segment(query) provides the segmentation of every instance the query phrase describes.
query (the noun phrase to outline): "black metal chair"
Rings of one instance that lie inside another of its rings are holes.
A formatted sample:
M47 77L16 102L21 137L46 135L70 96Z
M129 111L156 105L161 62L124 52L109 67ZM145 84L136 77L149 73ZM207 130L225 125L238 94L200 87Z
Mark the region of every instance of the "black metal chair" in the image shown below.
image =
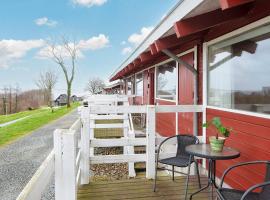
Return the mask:
M168 169L165 169L172 172L172 179L175 180L174 173L178 173L182 174L187 175L186 186L186 194L185 199L186 199L188 187L188 183L190 171L190 164L195 163L196 171L198 179L199 187L201 188L200 176L199 173L198 162L192 157L188 154L187 154L185 150L186 146L194 144L199 144L199 140L197 137L189 135L174 135L176 136L169 137L162 141L158 148L156 160L156 167L154 185L154 192L156 191L157 171L159 169L163 169L165 168L160 168L158 167L158 163L164 164L172 166L172 170ZM160 152L162 145L163 145L169 140L174 139L172 138L177 138L177 149L176 156L168 158L163 159L159 159ZM182 172L175 171L175 166L178 167L184 167L182 168L188 167L188 172L187 174Z
M220 200L269 200L270 198L270 161L251 161L253 162L248 162L242 163L232 166L225 171L221 179L221 182L220 187L217 191L217 195ZM266 167L265 182L257 184L249 188L245 191L244 191L233 189L224 188L222 187L227 174L232 170L239 167L244 166L251 165L255 165L257 164L262 164L266 165ZM257 189L261 189L261 191L259 192L255 192L253 191Z

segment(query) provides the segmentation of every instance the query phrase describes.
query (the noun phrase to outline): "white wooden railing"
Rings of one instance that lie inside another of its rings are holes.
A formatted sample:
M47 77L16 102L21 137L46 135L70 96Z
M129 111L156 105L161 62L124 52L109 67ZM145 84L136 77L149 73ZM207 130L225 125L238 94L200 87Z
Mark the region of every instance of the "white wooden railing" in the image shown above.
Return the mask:
M39 200L50 182L54 171L54 151L52 151L41 165L34 175L27 184L21 192L17 198L17 200L32 200L36 199Z
M90 165L94 164L109 163L129 163L129 176L135 176L134 165L135 162L146 162L146 178L153 179L155 174L155 148L166 138L157 137L156 132L156 113L178 113L185 112L192 113L203 112L203 107L199 105L164 105L154 106L150 105L146 106L130 106L126 104L128 97L121 97L121 102L124 102L122 106L117 106L118 102L116 96L113 100L107 97L106 101L98 101L94 104L88 104L88 107L84 107L80 108L81 116L69 129L57 129L54 133L54 149L16 200L25 200L40 199L42 193L50 181L50 178L55 170L55 200L77 200L77 189L79 184L88 184L91 176L90 169ZM94 138L94 128L123 128L125 137L112 139L98 139ZM146 138L135 138L134 129L131 116L134 113L146 114ZM94 148L99 147L118 147L120 146L124 147L124 155L94 155ZM95 124L96 119L121 119L124 123L114 124ZM146 146L146 154L134 154L134 146ZM169 152L165 152L159 156L163 157L174 156ZM172 141L172 145L176 145L176 141Z
M76 198L76 187L80 181L80 158L81 152L79 147L81 124L81 120L79 119L68 129L61 129L55 130L54 135L54 148L45 160L38 169L34 175L27 184L21 192L17 198L17 200L37 200L41 199L42 195L51 181L55 171L55 191L56 199L70 199L68 198L61 198L65 196L72 197ZM70 174L68 176L65 174Z
M59 129L55 130L54 135L54 142L55 164L55 199L77 199L77 187L81 182L81 167L80 169L81 155L80 138L82 124L79 118L71 127L70 129Z

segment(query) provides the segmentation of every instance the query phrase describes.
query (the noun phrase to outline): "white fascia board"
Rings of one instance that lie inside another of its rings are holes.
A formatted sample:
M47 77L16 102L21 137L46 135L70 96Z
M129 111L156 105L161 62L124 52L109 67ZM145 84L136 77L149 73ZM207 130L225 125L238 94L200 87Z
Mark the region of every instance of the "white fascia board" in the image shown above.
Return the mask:
M204 0L180 0L177 4L168 14L154 29L144 40L132 53L114 72L110 77L110 79L119 71L121 70L129 64L134 60L152 44L154 43L154 41L162 37L168 30L174 26L174 23L182 19L194 9L201 4Z

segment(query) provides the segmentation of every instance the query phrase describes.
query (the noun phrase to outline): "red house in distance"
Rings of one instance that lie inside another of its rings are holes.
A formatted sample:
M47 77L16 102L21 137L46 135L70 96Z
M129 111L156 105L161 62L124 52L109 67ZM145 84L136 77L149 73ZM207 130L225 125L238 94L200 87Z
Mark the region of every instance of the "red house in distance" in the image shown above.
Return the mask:
M201 129L201 123L215 116L219 116L224 124L233 128L234 132L231 137L227 140L226 145L239 149L241 153L241 157L235 160L225 161L217 164L217 170L219 177L226 168L238 162L254 160L270 160L270 50L270 0L184 0L179 2L148 36L111 76L110 81L120 80L124 82L124 90L126 95L136 95L134 104L182 105L195 104L203 105L207 113L195 115L191 113L185 114L163 113L157 114L157 131L160 135L167 136L178 134L188 134L201 135L206 139L215 133ZM263 180L263 168L254 170L244 169L240 173L236 170L228 180L228 184L236 188L242 189Z

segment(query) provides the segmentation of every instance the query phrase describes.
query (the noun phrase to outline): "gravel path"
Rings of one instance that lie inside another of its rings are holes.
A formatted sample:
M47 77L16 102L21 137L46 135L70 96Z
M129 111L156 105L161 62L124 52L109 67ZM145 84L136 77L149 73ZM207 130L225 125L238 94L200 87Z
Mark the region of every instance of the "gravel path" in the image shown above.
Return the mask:
M44 160L48 155L51 151L53 147L53 131L57 128L68 128L75 122L78 117L77 111L73 111L73 112L43 127L35 131L29 135L22 138L7 146L0 148L0 200L15 200L18 195L28 182Z

